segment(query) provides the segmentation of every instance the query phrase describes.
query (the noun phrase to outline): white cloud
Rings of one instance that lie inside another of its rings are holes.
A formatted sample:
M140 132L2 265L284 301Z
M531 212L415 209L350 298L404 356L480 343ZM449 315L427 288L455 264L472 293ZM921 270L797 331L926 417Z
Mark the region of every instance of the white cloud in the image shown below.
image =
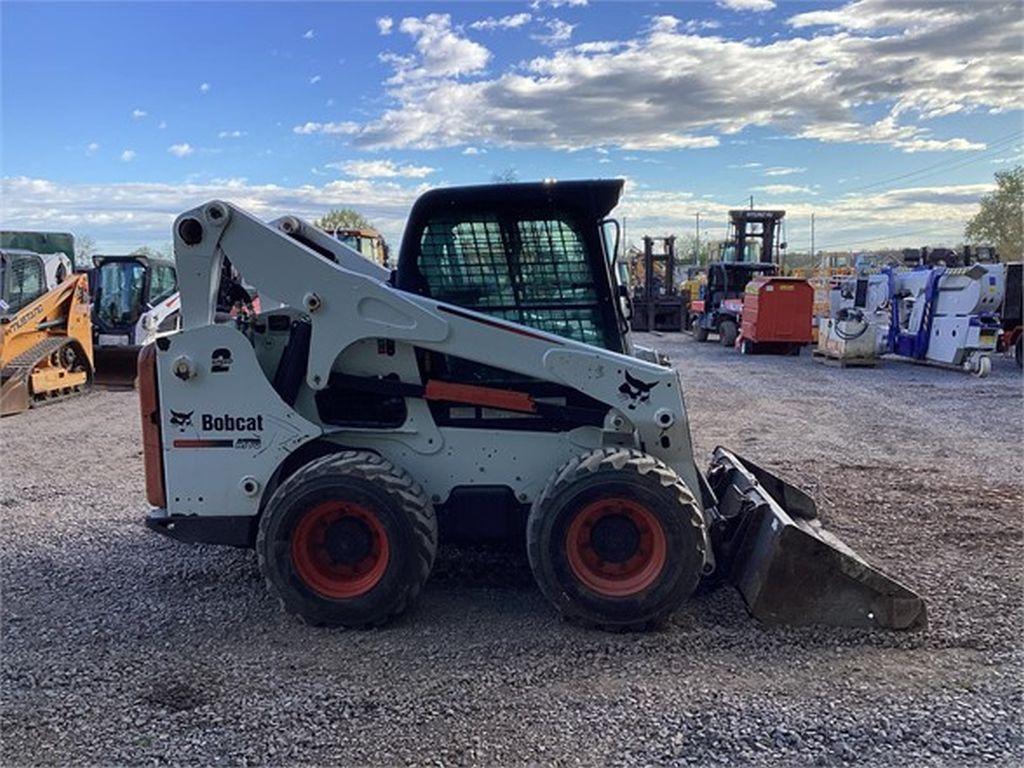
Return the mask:
M784 199L789 247L792 252L805 251L809 244L809 220L812 212L816 214L817 246L848 245L876 248L889 247L920 246L923 234L907 236L900 233L926 231L929 244L955 244L961 240L965 223L977 210L980 197L993 189L992 183L940 187L904 188L877 194L852 194L830 201L805 197ZM702 229L712 238L725 237L729 205L686 192L672 192L630 187L613 216L627 216L635 231L692 232L694 210L702 211Z
M240 138L246 136L247 132L239 130L223 130L218 133L218 137L222 139L229 139Z
M909 19L915 13L927 23L893 28L890 7L879 0L858 0L835 11L827 20L860 26L856 30L815 30L808 35L764 43L689 32L672 17L656 19L637 37L614 41L592 41L513 65L501 72L485 74L490 52L462 36L443 14L402 21L403 30L414 37L414 50L406 56L393 53L384 58L396 71L384 93L394 104L353 131L355 144L367 148L430 148L469 145L541 146L568 149L602 145L649 149L708 146L750 128L770 128L780 135L824 141L886 144L906 152L968 150L980 144L957 135L936 135L924 120L939 115L993 109L1004 111L1024 107L1024 60L1019 43L1024 34L1024 21L1011 5L986 6L986 14L976 13L973 6L950 0L901 0L898 9ZM822 17L803 13L789 20L794 25L809 27L822 24ZM863 119L868 111L889 115L872 123ZM758 88L736 88L736 82L757 82ZM442 53L450 46L460 54L449 58ZM448 46L431 46L437 38L448 40Z
M86 146L86 156L93 156L97 153L100 148L100 143L93 141Z
M462 154L468 156L475 156L488 153L485 149L484 149L473 146L468 146L462 150Z
M875 123L868 125L855 122L838 122L809 126L800 133L800 137L816 139L824 142L847 143L889 144L908 153L923 151L967 151L985 148L985 144L961 138L942 140L928 138L926 131L916 126L898 125L895 116L890 115Z
M131 113L131 117L136 120L146 117L148 113L146 111L139 108L135 108Z
M776 7L776 3L772 0L716 0L716 5L723 8L739 12L764 12L772 10Z
M377 19L376 22L380 35L387 35L391 34L393 27L393 18L386 16Z
M199 89L200 93L204 94L208 93L211 89L211 85L206 82L200 83Z
M332 208L353 207L366 216L395 244L399 240L407 213L414 201L428 186L419 182L407 186L393 181L378 179L350 179L330 181L321 185L282 186L273 184L259 185L240 179L223 179L201 183L148 183L144 182L67 184L41 179L18 177L0 179L0 193L5 201L4 224L13 227L33 230L64 229L94 237L99 249L114 252L135 247L141 243L164 243L170 241L174 217L203 200L218 199L227 200L266 220L288 213L312 220Z
M535 10L545 7L557 8L566 7L584 7L588 5L588 0L532 0L530 7Z
M167 149L167 152L177 157L182 158L194 154L195 150L188 142L170 145Z
M309 79L309 83L312 84L316 84L320 82L322 78L319 74L313 76Z
M786 176L805 172L807 169L803 167L773 166L775 167L764 168L763 175L771 177Z
M359 124L350 121L340 122L314 122L310 121L293 127L293 132L302 135L322 134L333 135L351 135L359 132Z
M162 120L161 120L158 126L160 130L166 129L167 125L166 121Z
M135 150L130 149L126 149L121 152L120 158L122 162L131 162L136 158L137 154Z
M552 47L563 45L568 42L571 38L576 25L574 25L559 19L552 19L545 22L547 32L531 36L535 40Z
M417 57L384 57L395 65L395 74L391 80L394 85L430 78L456 77L481 71L491 59L490 51L483 46L464 37L452 27L450 15L433 13L422 18L406 17L399 23L399 30L413 39Z
M315 30L311 28L306 31L302 36L303 39L312 40L315 36Z
M516 29L530 22L532 18L531 14L525 12L516 14L504 16L499 18L489 17L470 23L469 28L477 30Z
M763 164L759 162L748 162L740 164L731 164L727 167L734 169L745 169L760 168Z
M5 225L18 229L65 229L94 237L100 250L117 251L144 243L169 241L173 218L202 200L226 199L267 220L288 212L311 220L331 208L352 207L369 217L391 242L398 243L406 216L415 198L431 186L420 182L409 187L387 179L341 179L318 185L254 185L238 178L200 183L92 183L66 184L44 179L16 177L0 179L0 196L5 200ZM810 212L817 213L817 245L826 246L872 238L872 247L921 245L921 236L903 237L899 232L926 229L931 244L956 243L961 238L965 221L977 211L979 198L993 189L992 183L896 189L876 194L847 195L831 201L812 199L786 200L788 237L791 252L806 248ZM700 210L710 236L723 237L730 205L689 192L653 189L630 183L615 216L627 216L634 231L692 232L694 210Z
M785 184L767 184L769 185L755 186L751 188L755 191L760 191L770 195L807 194L818 194L809 187L804 186Z
M424 178L437 170L429 166L399 165L390 160L378 160L360 161L356 160L336 163L328 163L327 167L339 170L349 176L362 179L379 178Z

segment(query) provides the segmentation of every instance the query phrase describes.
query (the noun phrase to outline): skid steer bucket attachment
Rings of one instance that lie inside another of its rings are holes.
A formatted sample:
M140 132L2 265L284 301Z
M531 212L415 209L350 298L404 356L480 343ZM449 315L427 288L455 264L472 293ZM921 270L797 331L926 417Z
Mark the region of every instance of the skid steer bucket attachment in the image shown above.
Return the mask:
M718 520L711 526L716 558L722 578L738 588L752 613L757 619L774 624L817 624L851 627L900 629L923 629L927 624L925 604L920 596L875 568L821 526L813 500L807 494L757 466L720 447L715 450L708 480L718 500Z

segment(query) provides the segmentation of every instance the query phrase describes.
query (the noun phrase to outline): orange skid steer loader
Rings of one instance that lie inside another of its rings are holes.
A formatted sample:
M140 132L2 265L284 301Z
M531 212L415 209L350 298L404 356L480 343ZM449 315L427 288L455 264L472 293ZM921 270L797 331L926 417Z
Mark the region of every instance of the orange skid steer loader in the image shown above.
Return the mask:
M6 314L0 314L0 415L6 416L22 412L33 406L65 398L86 390L91 384L93 376L92 333L87 275L74 274L56 287L14 311L6 299L0 307ZM3 276L9 280L13 276L5 269Z

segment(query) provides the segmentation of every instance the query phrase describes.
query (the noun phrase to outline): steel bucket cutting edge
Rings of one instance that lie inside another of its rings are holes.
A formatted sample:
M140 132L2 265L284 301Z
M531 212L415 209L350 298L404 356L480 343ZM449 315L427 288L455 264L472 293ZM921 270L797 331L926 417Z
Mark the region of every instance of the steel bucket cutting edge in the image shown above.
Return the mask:
M880 571L821 526L813 500L807 494L748 461L720 447L715 450L708 481L718 500L717 517L712 524L712 538L720 576L738 588L753 616L768 623L805 625L812 624L864 628L919 629L927 626L926 607L921 596Z

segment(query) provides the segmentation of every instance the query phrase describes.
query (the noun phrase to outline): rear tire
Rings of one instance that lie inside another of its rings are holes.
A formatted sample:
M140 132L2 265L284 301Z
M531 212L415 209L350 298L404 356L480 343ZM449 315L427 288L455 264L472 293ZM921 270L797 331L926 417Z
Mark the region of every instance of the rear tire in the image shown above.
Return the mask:
M721 344L726 347L733 347L738 337L738 329L737 325L733 320L725 319L720 322L718 328Z
M381 457L365 451L348 451L316 459L295 472L275 491L261 517L256 545L260 569L272 594L278 597L284 610L312 625L357 627L381 625L405 611L417 597L429 575L437 551L438 530L433 508L420 486L409 475Z
M703 343L708 341L709 332L707 328L695 324L693 328L694 337L697 342Z
M662 622L688 599L700 581L706 557L705 522L690 491L676 473L658 459L635 449L603 448L574 458L553 474L542 494L534 502L527 522L527 551L533 574L543 594L567 618L608 629L639 629Z

